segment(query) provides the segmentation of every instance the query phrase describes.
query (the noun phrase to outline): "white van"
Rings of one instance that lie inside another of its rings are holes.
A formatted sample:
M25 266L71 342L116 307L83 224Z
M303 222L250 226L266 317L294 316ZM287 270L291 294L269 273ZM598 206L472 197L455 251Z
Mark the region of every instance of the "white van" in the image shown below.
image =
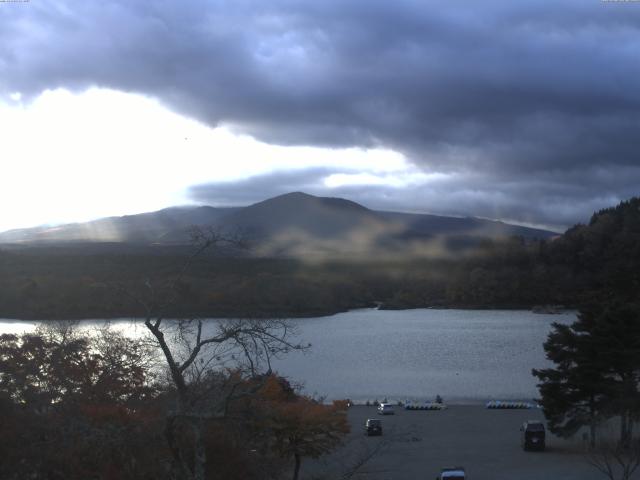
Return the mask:
M465 480L466 476L465 471L463 467L453 467L451 468L443 468L440 474L435 480Z

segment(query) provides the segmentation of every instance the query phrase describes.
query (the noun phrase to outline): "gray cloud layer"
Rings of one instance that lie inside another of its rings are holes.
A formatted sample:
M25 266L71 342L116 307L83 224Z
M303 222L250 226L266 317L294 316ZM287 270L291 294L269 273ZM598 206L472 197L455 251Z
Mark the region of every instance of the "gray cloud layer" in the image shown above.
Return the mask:
M314 168L290 172L279 172L251 177L241 181L204 184L190 188L190 195L196 202L221 206L247 205L275 196L294 191L301 191L320 196L334 196L346 198L360 203L370 208L380 210L420 212L459 216L477 216L543 227L560 232L577 221L586 222L595 210L618 202L618 194L625 198L632 197L637 186L634 182L623 191L618 183L613 187L618 193L610 197L605 193L594 192L587 180L592 174L586 173L570 186L554 181L549 174L529 181L504 182L489 174L476 174L442 179L425 186L410 186L399 188L376 185L351 185L329 188L324 185L325 176L336 172L332 170Z
M426 170L454 173L459 181L445 192L431 192L415 199L433 202L426 205L409 203L415 208L441 212L469 207L465 213L483 215L489 210L551 224L567 224L584 219L585 205L600 207L637 193L640 177L637 141L640 125L640 3L574 0L556 2L506 1L465 2L353 0L302 2L291 0L260 0L164 2L117 1L83 2L35 0L27 4L0 4L0 89L34 95L46 88L63 87L78 89L98 85L156 96L174 109L214 125L224 124L272 143L338 146L382 146L398 149ZM457 198L475 189L476 200L460 203ZM396 200L414 195L409 192L396 192Z

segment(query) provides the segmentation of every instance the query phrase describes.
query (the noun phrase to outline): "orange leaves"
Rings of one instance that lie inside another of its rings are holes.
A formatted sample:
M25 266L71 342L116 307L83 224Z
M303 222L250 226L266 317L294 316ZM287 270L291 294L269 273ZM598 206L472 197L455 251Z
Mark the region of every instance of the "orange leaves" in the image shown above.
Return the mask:
M266 380L260 391L260 397L267 402L282 402L290 400L297 397L296 396L293 389L286 379L271 374Z
M349 425L346 417L347 401L337 401L330 405L323 404L309 397L296 395L286 380L276 376L271 376L266 381L262 389L260 398L255 406L260 409L260 413L257 427L268 437L272 448L282 457L301 456L307 456L315 458L329 452L339 445L342 439L349 431Z
M132 340L119 338L120 343L112 342L112 352L101 352L95 338L57 338L53 335L24 334L19 336L13 335L0 335L0 392L17 403L31 408L40 409L54 406L113 402L114 405L122 405L145 398L153 394L153 389L148 385L146 370L137 364L140 357Z
M143 477L140 472L156 472L158 459L162 456L162 448L149 453L148 446L161 442L162 414L156 400L158 391L149 384L145 368L139 365L140 354L137 346L127 339L110 336L107 345L100 345L96 337L82 338L72 334L68 336L50 332L40 334L10 335L0 336L0 409L7 421L0 423L0 437L8 440L0 443L0 478L43 478L56 470L56 478L79 480L96 477L132 480L140 478L159 478L155 476Z

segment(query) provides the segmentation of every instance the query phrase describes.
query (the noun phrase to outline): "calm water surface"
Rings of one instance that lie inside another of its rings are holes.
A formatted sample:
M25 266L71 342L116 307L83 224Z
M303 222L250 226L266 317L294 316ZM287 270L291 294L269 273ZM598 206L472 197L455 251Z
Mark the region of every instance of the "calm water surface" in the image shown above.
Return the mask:
M542 346L553 322L570 323L575 320L575 313L556 315L534 314L528 311L488 311L423 309L399 311L384 311L365 309L325 317L292 320L298 327L299 341L312 343L311 349L304 353L296 352L275 363L275 370L296 382L302 382L307 393L334 398L369 399L431 399L438 393L448 401L463 401L493 399L516 399L529 400L537 396L536 381L530 369L548 366ZM34 326L30 323L0 320L0 332L15 333ZM122 322L123 327L134 329L129 323Z

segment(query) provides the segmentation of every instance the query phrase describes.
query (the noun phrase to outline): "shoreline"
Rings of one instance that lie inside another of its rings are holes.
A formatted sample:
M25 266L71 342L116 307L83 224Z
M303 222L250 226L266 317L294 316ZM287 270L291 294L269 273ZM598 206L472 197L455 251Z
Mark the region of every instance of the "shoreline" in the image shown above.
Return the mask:
M171 315L172 319L188 318L204 320L216 320L233 318L240 319L302 319L331 317L339 314L362 310L381 311L391 311L440 310L483 311L496 310L494 311L527 312L542 315L563 315L575 313L578 308L568 307L550 311L543 311L535 307L520 306L434 306L407 308L383 308L383 306L357 306L349 309L318 311L310 312L302 314L295 312L282 313L273 315L252 315L232 314L224 315L220 314L210 315ZM0 313L0 321L15 322L41 322L64 321L119 321L142 320L144 316L129 315L125 314L109 316L81 316L40 318L4 316Z
M443 402L444 407L486 407L488 402L516 402L530 404L532 408L506 408L502 410L531 410L533 411L542 410L536 399L527 399L520 397L481 398L469 397L452 397L448 398L444 395ZM392 398L388 398L386 403L390 403L398 410L405 410L404 404L408 401L416 404L435 403L432 397L401 399L395 396ZM368 400L347 398L341 400L350 400L350 408L371 408L376 407L375 400ZM377 401L381 403L384 397L378 397ZM368 406L365 401L370 401ZM399 401L403 405L398 405Z

